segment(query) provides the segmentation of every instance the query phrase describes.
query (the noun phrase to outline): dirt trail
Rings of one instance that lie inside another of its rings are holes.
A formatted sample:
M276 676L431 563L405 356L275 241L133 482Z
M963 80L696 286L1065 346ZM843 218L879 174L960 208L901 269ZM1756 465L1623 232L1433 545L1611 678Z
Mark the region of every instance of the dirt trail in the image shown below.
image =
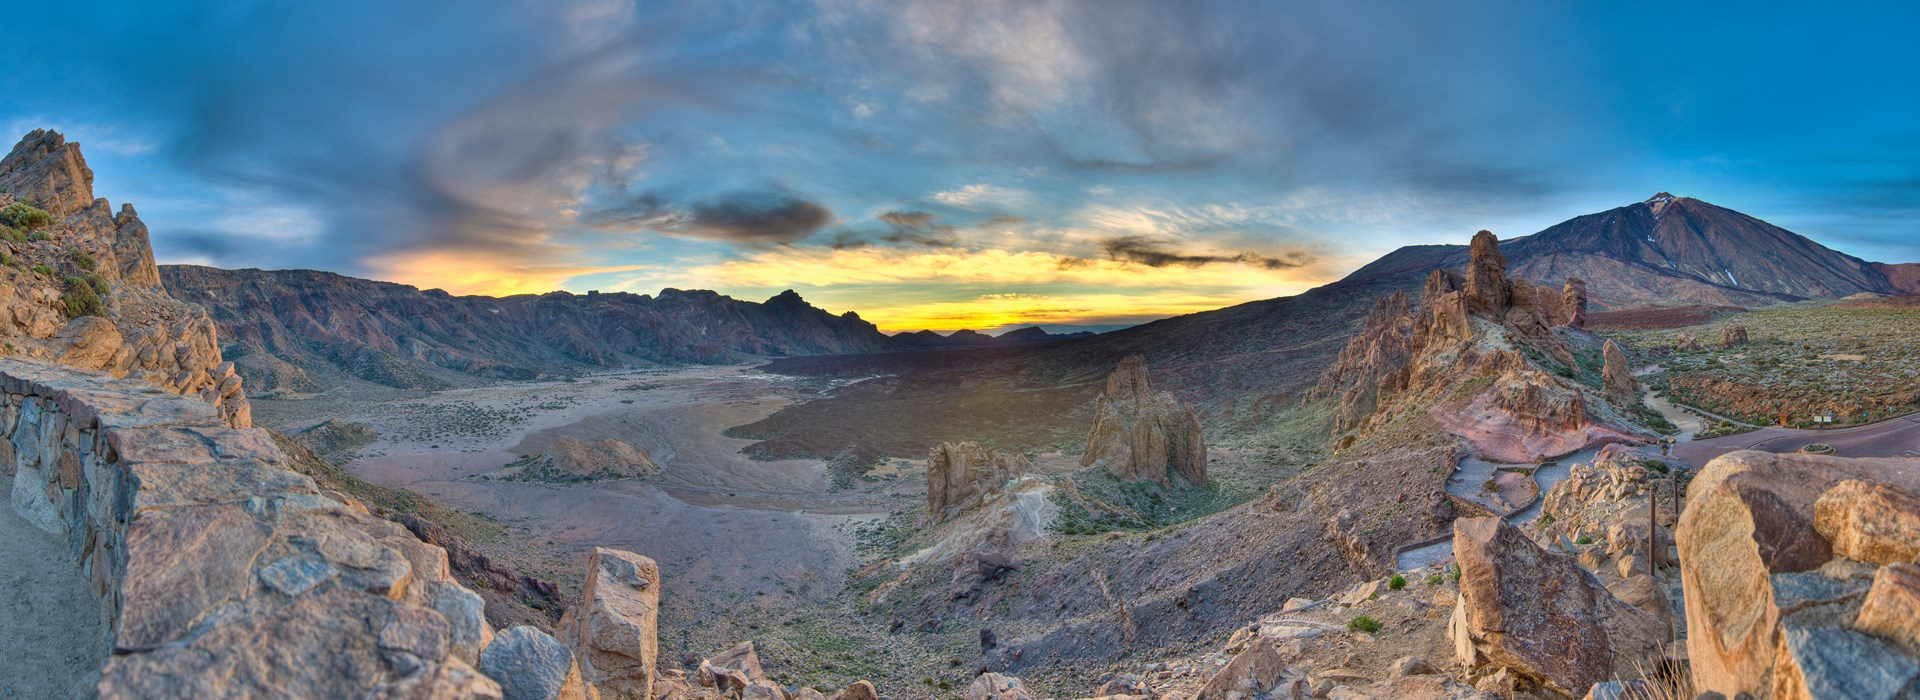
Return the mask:
M0 504L0 698L46 698L93 697L93 687L105 658L105 632L101 623L98 603L89 592L89 583L69 555L61 537L41 530ZM0 493L12 493L13 477L0 477Z

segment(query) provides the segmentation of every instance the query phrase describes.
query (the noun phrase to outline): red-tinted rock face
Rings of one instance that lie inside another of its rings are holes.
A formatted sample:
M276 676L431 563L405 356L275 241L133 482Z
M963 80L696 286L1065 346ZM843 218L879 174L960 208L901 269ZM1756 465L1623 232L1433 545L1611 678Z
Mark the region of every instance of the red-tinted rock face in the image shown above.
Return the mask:
M1120 479L1148 480L1170 485L1169 473L1179 473L1193 484L1205 485L1207 481L1205 442L1198 419L1190 407L1180 402L1170 392L1156 392L1151 389L1143 356L1132 355L1122 360L1108 380L1105 390L1095 403L1095 422L1088 435L1087 446L1081 458L1082 466L1102 465Z

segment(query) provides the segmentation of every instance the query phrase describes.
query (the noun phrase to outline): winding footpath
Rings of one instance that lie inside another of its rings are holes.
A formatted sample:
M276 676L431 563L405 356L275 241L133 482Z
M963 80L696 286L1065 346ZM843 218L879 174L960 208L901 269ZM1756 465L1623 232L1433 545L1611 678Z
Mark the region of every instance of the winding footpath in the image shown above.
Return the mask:
M14 512L10 505L0 502L0 699L91 697L107 652L101 641L106 638L97 601L89 593L91 586L73 561L61 536L45 532ZM0 476L0 494L12 494L13 478Z

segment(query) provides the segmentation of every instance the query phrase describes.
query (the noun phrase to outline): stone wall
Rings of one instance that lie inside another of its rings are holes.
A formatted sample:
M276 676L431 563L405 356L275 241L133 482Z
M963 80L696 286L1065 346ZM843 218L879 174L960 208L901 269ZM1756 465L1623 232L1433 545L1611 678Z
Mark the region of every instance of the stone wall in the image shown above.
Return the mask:
M9 505L37 527L62 535L100 600L111 652L98 687L103 698L342 697L501 697L500 686L472 668L491 636L479 596L452 581L444 550L421 542L405 529L292 471L265 429L235 428L216 405L102 372L10 359L0 361L0 472L15 477Z

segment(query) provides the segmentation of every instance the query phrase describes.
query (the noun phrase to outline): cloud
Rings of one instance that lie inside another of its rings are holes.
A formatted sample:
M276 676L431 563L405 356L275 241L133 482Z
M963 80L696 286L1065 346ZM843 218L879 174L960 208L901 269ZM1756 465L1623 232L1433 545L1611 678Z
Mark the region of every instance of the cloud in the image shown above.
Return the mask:
M930 247L950 247L958 244L958 226L935 223L934 214L918 211L888 211L877 217L889 226L890 231L881 239L889 243L907 243Z
M966 209L992 209L1004 211L1018 211L1031 205L1033 201L1032 195L1025 191L982 183L975 183L933 194L932 198L939 203Z
M1142 236L1120 236L1102 241L1101 246L1109 259L1138 263L1152 267L1164 267L1174 265L1193 267L1218 263L1236 263L1256 266L1270 270L1298 268L1314 261L1315 257L1302 251L1290 251L1278 257L1262 255L1249 250L1230 255L1185 253L1168 250L1169 243Z
M832 212L823 205L778 188L729 192L681 207L670 205L663 196L650 193L637 196L619 205L585 213L580 221L603 229L659 232L671 235L728 243L754 245L793 244L809 237L833 220Z

